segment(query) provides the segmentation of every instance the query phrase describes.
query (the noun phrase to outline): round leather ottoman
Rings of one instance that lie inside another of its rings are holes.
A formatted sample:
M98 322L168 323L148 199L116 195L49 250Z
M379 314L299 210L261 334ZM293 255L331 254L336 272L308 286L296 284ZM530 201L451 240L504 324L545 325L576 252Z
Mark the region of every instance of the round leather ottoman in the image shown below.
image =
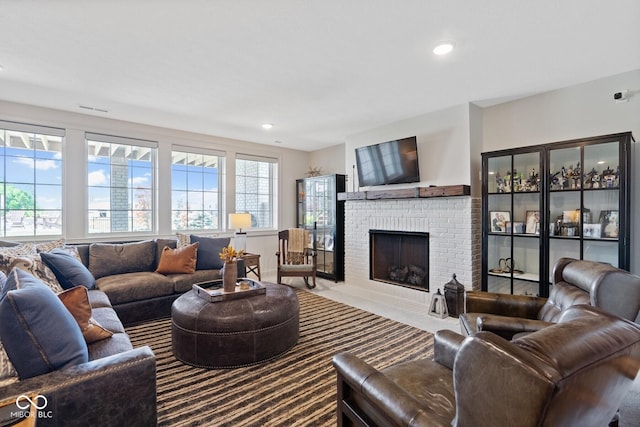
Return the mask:
M299 336L299 302L294 290L286 286L262 282L266 287L266 294L226 301L210 303L189 290L172 304L172 345L173 353L178 360L194 366L208 368L229 368L249 365L275 358L288 350L297 343Z

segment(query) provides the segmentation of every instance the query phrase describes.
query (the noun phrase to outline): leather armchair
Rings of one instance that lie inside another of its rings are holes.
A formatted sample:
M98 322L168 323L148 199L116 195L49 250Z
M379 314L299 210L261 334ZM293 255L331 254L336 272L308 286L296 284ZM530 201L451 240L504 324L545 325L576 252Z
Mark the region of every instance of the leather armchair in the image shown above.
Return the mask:
M435 333L434 360L419 360L401 363L379 371L350 353L339 353L332 361L337 372L338 426L509 426L605 426L611 421L640 369L640 329L637 325L590 306L581 305L566 309L556 324L511 341L485 331L466 337L447 330Z
M587 304L601 308L622 318L640 323L640 277L633 275L626 271L601 262L577 260L569 258L560 258L554 267L551 288L549 298L470 291L465 292L465 313L459 317L462 333L468 335L481 330L490 331L509 339L520 333L529 333L551 325L557 321L566 308L579 304Z

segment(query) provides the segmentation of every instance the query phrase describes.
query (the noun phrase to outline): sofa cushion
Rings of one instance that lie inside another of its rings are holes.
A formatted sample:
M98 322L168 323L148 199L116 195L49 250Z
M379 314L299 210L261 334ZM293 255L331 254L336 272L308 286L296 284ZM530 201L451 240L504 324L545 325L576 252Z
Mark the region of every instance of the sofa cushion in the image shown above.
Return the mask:
M169 274L184 273L190 274L196 272L196 265L199 241L185 247L173 249L167 246L163 248L156 272L165 275Z
M219 255L223 248L229 245L230 238L215 238L198 236L191 234L190 239L191 243L199 242L198 255L196 266L196 270L217 269L222 268L223 262Z
M59 293L58 296L65 306L73 316L81 330L86 343L90 343L111 337L114 334L102 327L92 316L92 308L89 301L87 288L83 286L78 286Z
M114 333L125 333L125 329L113 308L103 307L98 308L94 308L92 311L94 318L106 329Z
M173 282L175 293L183 293L192 289L193 284L203 282L221 279L220 270L215 269L211 270L198 270L192 274L173 274L167 275L167 278Z
M178 248L186 246L190 244L191 243L190 234L180 233L176 233L177 241L177 246Z
M114 306L120 304L174 294L174 288L173 282L163 275L152 272L139 272L135 273L117 274L103 277L96 280L96 288L104 292Z
M153 271L155 260L156 244L153 240L120 244L94 243L89 247L89 270L96 279L107 276L119 274L139 272L148 272Z
M10 359L21 379L28 378L63 368L88 362L88 349L78 325L71 314L56 295L51 290L30 274L15 268L10 274L6 284L0 294L0 338Z
M80 285L92 290L95 286L95 279L88 269L75 257L71 253L57 249L49 253L41 253L40 256L44 262L54 274L58 282L63 289L70 289Z
M107 357L124 353L133 349L133 347L127 334L125 333L115 333L112 337L107 340L102 340L94 342L88 345L89 351L89 360L93 361Z
M88 296L90 304L92 308L108 307L112 307L111 303L108 297L105 293L101 291L96 289L88 290Z

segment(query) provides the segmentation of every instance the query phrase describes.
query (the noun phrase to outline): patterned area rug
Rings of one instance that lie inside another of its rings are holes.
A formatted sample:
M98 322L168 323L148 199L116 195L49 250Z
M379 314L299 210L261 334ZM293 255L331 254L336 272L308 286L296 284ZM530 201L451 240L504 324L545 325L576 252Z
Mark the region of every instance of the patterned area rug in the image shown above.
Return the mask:
M304 290L299 290L300 312L300 340L291 350L275 360L249 367L223 370L212 370L197 368L184 364L174 358L172 353L170 319L155 321L126 329L134 346L150 345L157 358L158 423L162 426L191 426L195 425L226 426L336 426L336 377L331 361L334 354L344 351L352 352L379 370L401 361L433 357L433 336L429 333L316 295Z

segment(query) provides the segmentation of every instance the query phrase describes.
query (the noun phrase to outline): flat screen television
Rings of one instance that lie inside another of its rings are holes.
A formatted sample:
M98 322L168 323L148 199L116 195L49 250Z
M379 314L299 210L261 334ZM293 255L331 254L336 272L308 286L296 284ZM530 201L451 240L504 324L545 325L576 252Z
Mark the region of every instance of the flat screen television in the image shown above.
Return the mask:
M405 138L381 143L373 145L356 148L356 160L358 172L359 186L370 186L390 184L420 182L416 136Z

